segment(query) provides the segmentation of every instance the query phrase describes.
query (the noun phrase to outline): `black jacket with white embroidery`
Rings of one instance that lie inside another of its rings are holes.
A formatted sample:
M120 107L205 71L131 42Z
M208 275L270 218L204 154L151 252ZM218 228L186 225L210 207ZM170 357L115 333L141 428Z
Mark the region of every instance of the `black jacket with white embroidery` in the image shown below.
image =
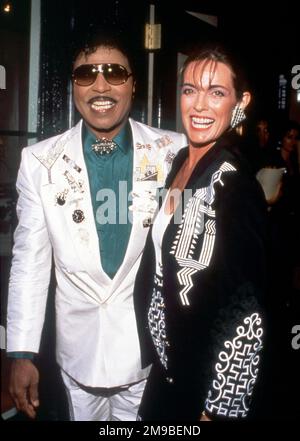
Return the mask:
M143 367L154 362L141 407L141 417L146 420L198 420L203 409L213 418L237 419L247 416L253 390L258 375L263 338L264 321L262 304L265 286L265 243L266 207L262 191L254 176L251 175L234 145L236 137L227 135L218 141L197 164L185 188L192 189L192 196L179 205L164 234L162 245L162 286L155 286L153 282L155 273L155 253L150 229L140 268L135 283L134 299L142 356ZM188 155L188 149L183 149L176 158L166 184L168 188Z

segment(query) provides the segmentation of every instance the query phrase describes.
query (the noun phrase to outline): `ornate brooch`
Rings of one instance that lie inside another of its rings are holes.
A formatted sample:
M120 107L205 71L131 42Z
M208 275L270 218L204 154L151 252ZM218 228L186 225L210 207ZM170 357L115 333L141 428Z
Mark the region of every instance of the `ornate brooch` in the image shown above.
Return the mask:
M96 139L96 141L93 145L92 143L92 150L96 153L94 154L100 155L100 156L109 154L113 152L117 148L117 144L113 141L103 137L104 138Z

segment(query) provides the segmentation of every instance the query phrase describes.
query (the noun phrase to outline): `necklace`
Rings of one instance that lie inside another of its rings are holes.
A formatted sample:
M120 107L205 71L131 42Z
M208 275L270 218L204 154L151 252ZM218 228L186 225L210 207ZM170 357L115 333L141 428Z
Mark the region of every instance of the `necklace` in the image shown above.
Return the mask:
M107 155L113 152L117 148L117 144L112 140L106 139L108 138L103 137L103 138L96 139L95 143L93 144L92 145L92 150L94 151L96 155L100 156Z

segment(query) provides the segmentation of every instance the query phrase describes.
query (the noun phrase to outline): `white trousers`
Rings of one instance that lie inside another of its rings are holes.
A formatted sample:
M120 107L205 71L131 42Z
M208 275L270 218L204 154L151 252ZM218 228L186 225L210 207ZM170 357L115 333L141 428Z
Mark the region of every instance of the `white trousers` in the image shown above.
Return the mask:
M108 388L102 388L86 387L78 383L62 370L61 371L62 376L66 389L69 407L70 420L75 421L136 421L138 410L147 379L129 385L124 387Z

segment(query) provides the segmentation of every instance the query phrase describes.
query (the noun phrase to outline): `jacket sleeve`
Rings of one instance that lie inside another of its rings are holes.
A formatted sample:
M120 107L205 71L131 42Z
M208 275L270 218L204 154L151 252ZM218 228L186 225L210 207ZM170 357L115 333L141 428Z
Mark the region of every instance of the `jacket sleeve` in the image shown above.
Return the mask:
M42 202L35 185L33 167L34 158L29 149L25 148L22 152L22 158L17 180L17 190L19 195L17 205L18 224L14 236L13 258L9 284L8 309L7 316L7 352L19 351L38 352L44 320L51 268L51 246L47 230Z
M205 406L205 411L213 419L233 419L246 417L249 410L254 388L258 375L264 338L264 328L265 324L263 302L265 286L265 250L266 209L260 189L253 180L242 182L234 177L231 182L224 186L223 196L220 205L217 227L219 232L218 255L218 269L216 273L216 288L218 292L215 318L212 333L212 363Z

